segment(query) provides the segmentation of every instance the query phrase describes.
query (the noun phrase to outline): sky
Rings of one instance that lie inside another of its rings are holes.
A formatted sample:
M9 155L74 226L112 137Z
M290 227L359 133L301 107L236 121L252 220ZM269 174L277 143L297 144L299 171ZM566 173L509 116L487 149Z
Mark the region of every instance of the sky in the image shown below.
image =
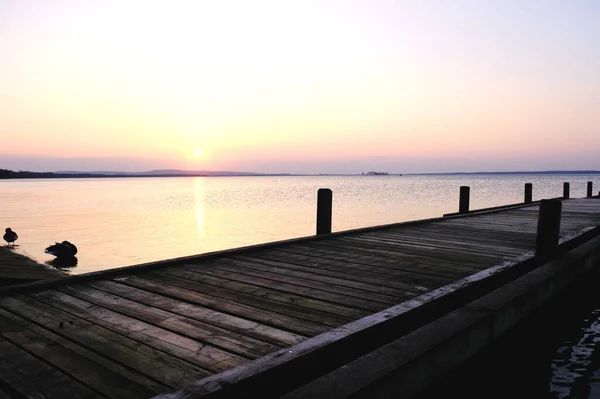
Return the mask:
M0 0L0 168L38 171L83 170L141 171L154 169L227 170L273 173L359 173L373 170L394 173L481 171L600 169L600 2L595 0L395 0L140 0Z

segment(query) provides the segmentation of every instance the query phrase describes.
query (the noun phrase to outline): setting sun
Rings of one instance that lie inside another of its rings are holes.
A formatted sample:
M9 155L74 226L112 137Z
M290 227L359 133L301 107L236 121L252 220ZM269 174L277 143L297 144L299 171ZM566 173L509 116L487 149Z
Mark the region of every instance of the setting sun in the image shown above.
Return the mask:
M202 155L202 151L198 149L194 151L194 156L196 157L200 157Z

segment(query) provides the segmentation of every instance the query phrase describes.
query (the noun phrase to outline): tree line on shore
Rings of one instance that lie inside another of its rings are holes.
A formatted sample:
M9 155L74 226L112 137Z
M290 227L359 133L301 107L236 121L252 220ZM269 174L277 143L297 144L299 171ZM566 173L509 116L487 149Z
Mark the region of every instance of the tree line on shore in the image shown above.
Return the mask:
M0 179L11 179L34 178L55 178L78 177L97 177L92 174L64 174L49 172L42 172L20 171L16 171L5 169L0 169Z

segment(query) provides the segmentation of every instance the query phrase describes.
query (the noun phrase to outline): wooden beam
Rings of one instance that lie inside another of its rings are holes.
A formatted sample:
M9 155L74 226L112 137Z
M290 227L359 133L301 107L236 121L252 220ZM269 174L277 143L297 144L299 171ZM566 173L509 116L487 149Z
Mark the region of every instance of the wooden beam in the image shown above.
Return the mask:
M461 186L460 188L459 201L459 213L461 214L465 214L469 212L470 192L470 187L468 186Z
M550 257L555 254L558 247L558 243L560 231L560 223L562 208L562 202L559 200L542 200L539 208L537 232L536 243L536 255L542 257Z
M332 232L332 190L327 188L322 188L318 190L317 205L316 235L328 234Z

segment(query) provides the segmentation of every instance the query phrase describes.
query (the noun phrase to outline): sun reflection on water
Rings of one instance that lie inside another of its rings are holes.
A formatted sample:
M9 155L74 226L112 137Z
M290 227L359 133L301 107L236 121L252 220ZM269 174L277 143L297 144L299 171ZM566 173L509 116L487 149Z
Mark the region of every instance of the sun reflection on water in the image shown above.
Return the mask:
M198 242L200 246L204 246L205 236L205 220L204 215L205 193L203 185L203 179L199 178L194 178L194 192L195 212L197 228L197 236Z

